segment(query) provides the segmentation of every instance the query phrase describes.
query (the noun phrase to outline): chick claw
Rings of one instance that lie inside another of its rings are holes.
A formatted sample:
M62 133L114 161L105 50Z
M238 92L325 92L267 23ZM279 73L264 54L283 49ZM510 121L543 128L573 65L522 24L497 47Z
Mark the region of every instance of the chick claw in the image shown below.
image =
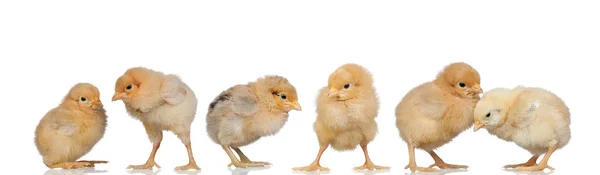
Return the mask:
M147 162L146 164L140 165L132 165L128 166L127 170L128 169L152 169L155 165L157 168L161 168L157 163L153 162Z
M403 169L409 169L410 167L411 172L417 172L415 171L426 172L437 172L440 170L431 167L429 168L419 167L415 165L408 165Z
M372 164L365 164L365 165L357 167L354 168L355 171L366 170L389 170L390 168L391 167L380 166Z
M463 168L465 169L469 167L465 165L457 165L449 164L442 162L438 162L440 163L435 163L429 166L429 168L432 168L437 166L438 167L442 169L459 169Z
M177 170L188 170L192 169L199 170L201 169L195 164L186 164L188 165L179 166L174 169Z
M310 171L308 172L313 171L330 171L330 169L325 167L321 167L320 165L308 165L310 166L302 167L293 168L293 171Z
M552 171L556 170L552 167L547 165L543 165L537 164L538 165L528 166L520 166L515 168L516 170L523 171L542 171L547 168L551 170Z

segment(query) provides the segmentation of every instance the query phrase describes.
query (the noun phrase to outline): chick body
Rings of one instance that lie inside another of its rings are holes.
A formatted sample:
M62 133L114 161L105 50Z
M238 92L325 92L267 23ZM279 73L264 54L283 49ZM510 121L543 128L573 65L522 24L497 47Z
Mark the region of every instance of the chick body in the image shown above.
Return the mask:
M247 158L241 151L239 147L245 146L254 142L265 136L275 135L287 122L290 109L301 110L298 100L296 89L290 84L288 80L280 76L265 76L264 78L260 78L255 82L251 82L244 85L237 85L230 88L218 95L209 106L206 120L207 124L207 131L210 138L216 143L221 145L231 159L231 165L242 168L271 165L267 162L254 162ZM235 157L231 149L235 150L241 159L239 160Z
M195 117L197 106L197 99L193 90L177 76L172 74L166 74L146 68L140 67L136 67L127 70L117 81L115 85L115 94L112 101L121 100L124 102L127 111L132 117L141 121L145 128L149 139L153 144L153 150L149 159L145 165L132 165L127 168L140 169L151 169L154 165L160 168L154 161L154 156L161 143L163 136L163 130L170 131L174 133L180 139L187 149L189 161L187 165L180 166L176 168L177 170L200 169L196 164L192 153L190 135L190 127Z
M354 168L356 170L390 169L386 167L376 165L372 162L368 154L367 145L374 139L377 134L378 127L375 119L378 115L379 101L374 87L371 73L366 69L359 65L350 63L343 65L337 69L329 76L328 85L320 90L317 99L317 118L313 126L320 144L320 149L316 159L309 166L294 168L297 171L327 171L330 169L320 166L320 157L330 144L333 149L340 151L352 150L360 145L365 156L365 165Z
M550 91L540 88L519 86L513 89L498 88L488 91L477 105L475 112L476 126L475 130L481 127L485 127L489 133L498 137L506 141L510 141L527 150L533 155L532 159L528 163L517 165L507 165L506 168L514 168L531 171L542 170L546 168L554 169L546 164L552 152L567 145L571 137L570 124L571 122L569 109L566 105L563 100ZM546 152L546 155L539 165L535 165L535 159Z
M378 128L375 120L379 106L377 97L375 91L368 91L356 98L340 102L328 97L329 89L325 87L320 90L317 105L317 119L314 125L314 129L321 144L331 143L332 148L342 151L355 149L360 144L368 144L375 138Z
M99 100L99 93L96 87L90 84L85 83L81 83L74 86L59 106L49 111L40 121L35 132L35 143L38 150L43 159L44 164L50 168L63 168L68 169L72 168L93 167L95 163L107 163L104 161L97 161L75 162L90 151L100 140L104 135L107 122L107 117L103 108ZM84 101L79 100L84 97Z
M439 73L434 81L424 83L414 88L406 94L396 108L396 125L400 132L401 138L407 143L409 151L409 164L406 168L410 168L412 172L419 171L438 171L431 168L435 166L443 169L452 168L468 168L464 165L454 165L446 163L433 151L449 142L459 134L473 125L473 111L481 93L479 73L469 65L465 63L452 63L444 68L444 70ZM428 168L417 167L415 159L414 148L419 148L428 152L434 160L436 162Z

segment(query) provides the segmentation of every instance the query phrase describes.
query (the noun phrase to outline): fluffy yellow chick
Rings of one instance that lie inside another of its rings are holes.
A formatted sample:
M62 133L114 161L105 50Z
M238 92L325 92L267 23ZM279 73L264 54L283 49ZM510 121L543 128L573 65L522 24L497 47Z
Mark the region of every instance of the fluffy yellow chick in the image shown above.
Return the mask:
M197 105L197 100L193 91L176 75L168 74L141 67L136 67L127 70L116 82L115 89L115 93L112 99L113 101L120 100L124 102L127 112L134 118L140 120L143 124L150 140L153 144L153 148L149 157L146 163L142 165L131 165L127 169L151 169L155 166L161 168L154 160L156 152L159 147L163 137L162 130L172 131L183 143L187 150L189 161L187 165L176 167L176 170L186 170L193 169L200 170L195 161L193 156L190 138L190 126L195 117Z
M234 166L240 168L269 166L271 164L267 162L253 162L246 156L242 152L239 147L245 146L254 142L262 137L276 134L284 125L288 121L289 111L294 110L301 111L301 107L298 101L297 93L295 88L286 78L279 76L267 76L258 80L244 85L236 85L219 94L209 106L206 120L208 134L213 141L220 145L230 158L231 162L228 166ZM241 160L236 158L231 149L237 153Z
M477 104L475 111L475 121L474 132L481 128L486 128L488 132L504 140L514 142L534 155L526 163L513 165L506 165L505 168L514 168L525 171L540 171L546 169L555 170L548 165L548 160L555 150L562 148L570 141L570 113L568 108L562 100L554 94L544 89L519 86L511 90L504 88L498 88L488 91ZM544 157L539 164L536 164L538 157L546 152Z
M410 168L411 172L420 171L437 171L434 166L444 169L449 168L468 168L464 165L454 165L445 163L433 150L449 142L460 133L469 128L473 123L473 114L474 108L479 98L479 94L483 92L480 86L480 77L478 72L468 64L462 63L452 63L444 68L444 70L439 73L434 81L422 84L411 90L402 100L397 106L396 111L397 120L396 124L400 132L401 138L407 143L409 152L409 163L404 169ZM427 151L434 160L436 162L427 168L417 167L414 151L416 147Z
M81 157L89 152L94 146L104 135L107 122L107 118L101 102L99 98L100 96L98 89L93 85L86 83L79 83L72 88L59 106L49 111L41 120L36 129L35 136L35 143L45 165L50 168L60 168L67 169L89 167L94 167L94 164L101 163L107 163L107 161L76 161Z
M329 169L320 166L320 159L324 151L331 145L333 149L341 151L346 150L353 150L360 144L365 157L365 165L354 168L356 170L390 169L387 167L374 165L368 154L367 145L375 138L378 129L375 119L378 115L379 103L378 98L373 83L372 76L369 71L357 64L344 64L329 76L328 86L321 89L317 101L317 118L314 124L314 129L317 135L320 145L320 149L315 160L309 166L294 168L295 171L329 171Z

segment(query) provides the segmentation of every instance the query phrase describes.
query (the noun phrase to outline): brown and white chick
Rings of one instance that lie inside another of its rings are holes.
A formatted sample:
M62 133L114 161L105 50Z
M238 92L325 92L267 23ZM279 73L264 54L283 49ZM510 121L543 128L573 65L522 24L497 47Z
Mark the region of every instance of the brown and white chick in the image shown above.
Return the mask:
M345 64L333 72L329 77L328 86L321 88L317 101L317 118L314 124L314 129L317 135L320 146L320 149L315 160L309 166L294 168L295 171L329 171L329 169L320 166L320 159L324 151L331 145L333 149L341 151L355 149L359 144L363 151L365 158L365 165L354 168L356 170L360 170L389 169L389 167L377 166L371 160L368 154L367 145L375 138L378 128L375 119L378 115L379 103L378 98L373 83L372 75L368 70L361 66L356 64Z
M57 107L51 110L42 118L37 127L35 134L35 143L45 165L50 168L59 168L68 169L88 167L93 167L98 163L107 163L107 161L76 161L89 152L99 141L104 135L107 122L107 117L100 99L100 93L96 87L87 83L80 83L72 87L67 96L65 96L61 104Z
M401 138L407 143L409 152L409 163L404 169L410 168L411 172L420 171L437 171L434 166L444 169L449 168L467 168L467 166L446 164L433 150L449 142L459 134L473 125L473 114L474 108L479 98L479 94L483 92L480 86L480 76L478 72L468 64L462 63L452 63L444 68L444 70L437 74L437 78L433 81L422 84L412 89L402 100L396 107L397 127L399 129ZM434 160L436 162L428 168L418 167L415 160L415 156L414 151L416 147L427 151Z
M197 105L197 100L194 93L178 76L171 74L166 74L146 68L140 67L136 67L127 70L124 74L117 79L115 86L115 93L112 99L113 101L120 100L124 102L127 112L134 118L140 120L143 124L150 140L153 144L153 148L149 157L146 163L142 165L132 165L127 168L136 169L151 169L155 166L161 168L154 160L157 149L159 148L163 137L163 130L174 132L183 143L187 150L189 161L187 165L177 167L176 170L187 170L191 169L200 170L195 161L193 156L190 137L190 127L195 117Z
M264 136L274 135L284 126L288 119L289 111L294 110L302 111L299 102L295 87L285 78L280 76L266 76L244 85L237 85L230 88L220 94L210 103L206 119L208 134L213 141L221 146L230 158L231 162L228 166L234 166L239 168L256 167L262 167L271 164L267 162L253 162L247 156L243 154L239 147L245 146L254 142ZM241 160L238 160L233 153L232 149L237 153Z
M506 165L505 168L514 168L525 171L542 171L547 168L553 170L548 164L548 160L555 150L562 148L569 142L571 136L570 127L570 114L569 109L561 99L554 94L544 89L519 86L513 89L497 88L486 92L475 108L475 121L474 132L481 128L486 128L488 132L506 141L511 141L533 154L533 155L526 163L513 165ZM537 165L536 162L540 155L546 153L543 159Z

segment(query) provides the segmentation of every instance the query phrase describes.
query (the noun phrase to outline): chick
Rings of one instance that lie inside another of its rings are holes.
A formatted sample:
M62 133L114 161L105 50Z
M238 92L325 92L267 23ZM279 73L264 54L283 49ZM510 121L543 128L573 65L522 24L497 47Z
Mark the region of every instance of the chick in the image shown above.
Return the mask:
M244 85L237 85L230 88L220 94L210 103L206 120L208 134L213 141L221 146L230 158L231 162L228 166L234 166L239 168L256 167L271 165L267 162L253 162L238 148L255 142L262 137L276 134L284 125L288 121L289 111L294 110L302 111L299 102L295 87L285 78L280 76L267 76L258 80ZM237 153L241 160L236 158L231 149Z
M107 163L107 161L76 161L81 157L89 152L94 146L104 135L107 122L107 118L101 102L99 98L100 96L98 89L93 85L86 83L80 83L72 87L68 94L59 106L49 111L41 120L36 128L35 137L35 143L45 165L50 168L60 168L67 169L89 167L94 167L95 164L102 163Z
M365 165L354 168L354 170L360 170L389 169L389 167L377 166L371 160L368 154L367 145L375 138L378 128L375 119L378 115L379 103L377 95L374 87L371 73L366 69L359 65L350 63L343 65L332 73L329 77L328 86L321 89L317 100L317 118L314 124L314 129L317 135L320 146L320 149L315 160L309 166L295 168L292 170L299 171L329 171L329 169L320 166L320 159L324 151L331 145L334 150L343 151L355 149L359 144L362 149L365 157Z
M570 114L569 109L561 99L554 94L544 89L520 86L513 89L498 88L488 91L478 103L475 109L475 121L474 132L485 127L490 134L496 135L499 138L507 141L511 141L533 154L533 155L526 163L513 165L506 165L505 168L514 168L525 171L540 171L546 169L555 170L548 165L548 160L555 150L562 148L569 142L571 136L570 131ZM546 152L544 157L539 164L536 164L538 157Z
M396 125L400 132L400 136L408 144L409 158L409 163L404 169L410 168L411 172L420 171L438 171L432 167L436 166L443 169L452 168L468 168L464 165L454 165L445 163L433 150L449 142L459 134L473 125L473 111L476 104L479 99L479 94L483 92L480 86L480 76L478 72L468 64L459 62L448 65L437 76L435 80L420 85L412 89L402 100L396 107ZM428 152L435 162L427 168L417 166L414 152L415 148L419 148Z
M194 93L178 76L164 73L141 67L136 67L127 70L124 74L117 79L115 86L115 93L112 99L113 101L120 100L124 102L127 112L134 118L140 120L143 124L150 140L153 144L153 148L149 157L146 163L142 165L131 165L127 169L151 169L155 166L161 168L154 160L155 154L160 145L163 137L162 130L172 131L183 143L187 150L189 161L187 165L176 167L176 170L187 170L191 169L200 170L195 161L193 156L190 137L190 126L195 117L197 105L197 100Z

